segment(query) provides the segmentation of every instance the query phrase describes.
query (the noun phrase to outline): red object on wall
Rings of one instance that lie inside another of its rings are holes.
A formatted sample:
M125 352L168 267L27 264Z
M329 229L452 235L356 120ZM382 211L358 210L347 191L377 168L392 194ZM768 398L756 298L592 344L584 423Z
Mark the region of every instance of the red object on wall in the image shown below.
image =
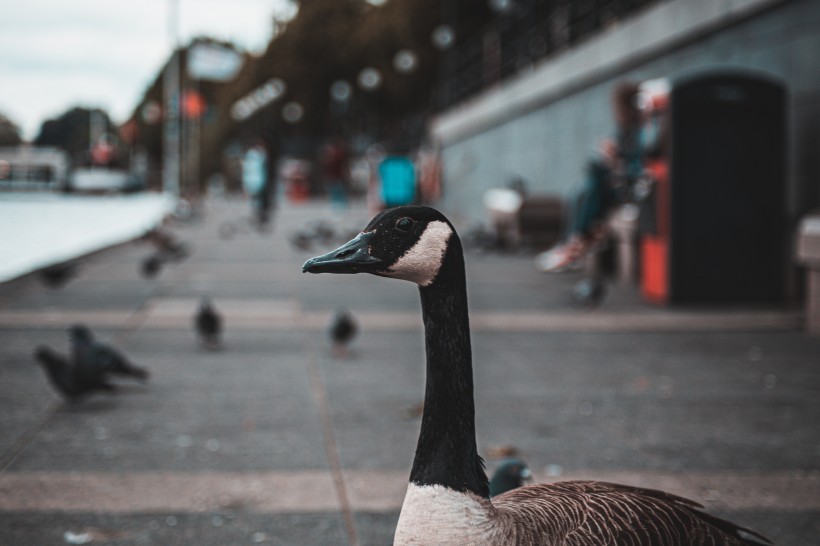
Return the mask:
M207 109L207 104L204 98L201 94L193 90L187 89L183 92L182 107L183 114L186 118L195 119L201 117Z
M657 233L643 235L641 242L641 291L645 298L653 303L664 304L668 303L669 297L669 272L668 268L670 223L670 209L669 205L670 193L669 168L665 158L648 163L646 167L654 180L655 186Z

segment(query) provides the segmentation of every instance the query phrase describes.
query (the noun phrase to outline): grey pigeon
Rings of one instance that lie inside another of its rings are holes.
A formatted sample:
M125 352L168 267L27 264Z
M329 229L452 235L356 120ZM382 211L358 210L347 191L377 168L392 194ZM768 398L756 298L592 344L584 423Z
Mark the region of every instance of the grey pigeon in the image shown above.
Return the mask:
M141 266L141 273L146 278L154 278L160 271L163 264L163 259L159 253L154 253L143 259Z
M345 309L338 309L332 319L329 329L329 334L333 347L334 356L340 357L346 355L350 344L357 334L358 327L351 313Z
M40 271L40 278L47 287L54 289L61 288L77 274L77 262L69 262L53 265L45 268Z
M72 348L71 359L74 367L80 372L92 374L98 373L131 377L144 381L148 379L150 373L146 369L133 364L121 353L112 347L96 340L89 328L83 325L74 325L68 330Z
M170 233L157 229L149 233L148 237L155 247L160 255L164 260L175 261L180 261L186 258L190 255L190 250L187 244L178 240Z
M209 298L203 297L200 303L199 309L194 319L194 326L201 342L207 349L214 350L220 346L220 341L222 329L222 319L215 309Z
M497 468L489 484L490 496L493 497L522 486L524 482L530 480L532 476L531 472L526 463L519 459L514 457L503 460Z
M77 401L84 396L96 391L113 391L116 387L107 381L107 374L90 370L81 370L74 367L67 358L45 345L40 345L35 349L34 357L43 368L51 384L62 396L70 401Z

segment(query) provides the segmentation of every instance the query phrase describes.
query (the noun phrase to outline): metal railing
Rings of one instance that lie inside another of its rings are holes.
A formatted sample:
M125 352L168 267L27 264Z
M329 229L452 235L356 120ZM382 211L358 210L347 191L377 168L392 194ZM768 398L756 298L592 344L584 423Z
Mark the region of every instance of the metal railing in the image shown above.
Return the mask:
M436 95L436 107L440 110L462 101L514 75L531 69L537 62L561 52L606 29L616 25L647 6L669 0L517 0L508 3L509 9L498 14L492 22L473 34L457 40L454 46L443 56L441 77Z

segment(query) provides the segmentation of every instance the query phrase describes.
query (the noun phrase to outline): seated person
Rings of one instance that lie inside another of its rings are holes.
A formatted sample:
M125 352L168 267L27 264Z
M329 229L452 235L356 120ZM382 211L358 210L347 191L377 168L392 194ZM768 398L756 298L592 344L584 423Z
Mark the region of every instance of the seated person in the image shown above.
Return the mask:
M603 237L602 222L614 207L629 200L632 187L642 172L645 152L644 135L641 112L637 103L639 85L632 82L620 82L613 90L613 108L617 131L613 139L605 139L601 145L600 156L590 161L587 166L587 175L584 188L572 204L567 236L565 241L549 250L535 256L536 267L545 272L556 272L572 269L588 254Z

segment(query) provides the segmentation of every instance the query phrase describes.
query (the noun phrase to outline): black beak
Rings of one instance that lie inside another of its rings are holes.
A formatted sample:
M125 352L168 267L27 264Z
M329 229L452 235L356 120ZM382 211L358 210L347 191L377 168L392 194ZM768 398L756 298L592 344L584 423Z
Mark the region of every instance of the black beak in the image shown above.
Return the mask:
M306 261L302 268L302 272L319 273L352 273L373 272L377 271L383 262L369 253L369 242L373 235L372 233L361 233L344 245L324 255L315 257Z

